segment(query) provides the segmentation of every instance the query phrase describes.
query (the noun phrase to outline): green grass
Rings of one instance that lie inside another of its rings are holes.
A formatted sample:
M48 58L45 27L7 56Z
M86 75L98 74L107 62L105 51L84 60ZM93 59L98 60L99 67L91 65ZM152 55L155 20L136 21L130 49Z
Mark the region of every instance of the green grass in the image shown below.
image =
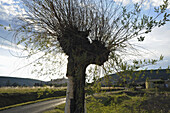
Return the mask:
M63 96L65 96L66 92L66 90L62 88L61 88L39 87L38 88L34 87L33 88L31 87L22 87L14 88L8 87L10 88L0 88L1 93L0 94L0 108L3 108L7 106L14 106L18 104L20 105L20 103L24 103L32 101L34 102L34 101L42 99L51 98L51 97L53 98Z
M170 94L169 92L165 93L156 93L158 94L140 92L132 91L128 91L126 92L115 94L112 93L108 94L100 95L93 97L89 97L91 98L87 99L87 113L126 113L170 113Z
M159 92L154 92L157 90L152 89L151 90L131 91L121 91L114 93L102 93L86 99L87 104L86 102L87 113L170 113L170 91L164 91L166 90ZM65 104L63 104L58 106L57 105L56 109L49 111L43 113L64 113L64 108Z
M66 104L62 104L58 106L53 110L47 111L42 113L64 113L65 105Z

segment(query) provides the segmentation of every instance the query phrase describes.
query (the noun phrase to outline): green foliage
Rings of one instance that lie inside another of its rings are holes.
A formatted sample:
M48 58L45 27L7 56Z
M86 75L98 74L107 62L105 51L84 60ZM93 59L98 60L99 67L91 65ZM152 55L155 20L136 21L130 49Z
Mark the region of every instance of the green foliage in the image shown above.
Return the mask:
M169 68L170 70L170 66L169 65L166 71L166 73L170 74L168 73L170 73Z
M64 93L66 92L62 89L63 90L57 89L53 88L55 89L51 88L38 88L37 93L37 98L43 98L48 97L55 96L56 92L59 93L57 94L62 96L63 94L66 95ZM64 91L64 92L63 93L63 91Z
M107 93L100 94L90 97L89 96L86 100L86 105L87 113L168 113L170 101L169 102L170 96L170 90L163 90L163 93L160 89L157 95L155 95L155 89L151 89L153 90L144 90L136 92L136 91L122 91L111 93ZM50 111L44 112L47 113L64 113L64 108L65 104L63 104L58 106L57 105L56 109Z
M25 41L27 39L23 37L22 38L21 40L17 42L17 46L18 45Z
M35 66L35 70L32 72L38 75L56 75L57 68L56 63L60 64L55 57L54 57L56 53L63 53L62 49L57 39L64 34L60 31L65 31L66 26L75 26L78 31L83 31L90 30L89 39L93 42L94 40L98 40L102 42L109 49L110 53L110 58L115 57L121 57L121 55L115 51L120 49L123 54L128 51L125 47L132 46L129 42L130 39L136 38L140 41L142 41L146 38L143 35L152 31L156 27L162 26L168 22L170 15L167 10L168 5L168 1L166 0L158 7L154 7L154 16L147 15L142 13L143 7L142 3L137 3L130 7L126 6L119 6L113 2L105 0L97 1L93 0L87 1L81 1L81 3L74 3L74 0L69 0L70 4L64 0L60 1L46 0L42 2L41 0L37 0L30 2L26 0L24 2L27 8L26 9L28 12L27 16L23 16L21 19L20 17L17 29L12 28L9 24L11 31L15 31L14 39L18 45L24 45L26 49L23 49L29 53L28 58L33 55L43 51L44 55L40 56L36 61L37 62L30 63ZM52 66L47 68L42 64L45 62L51 62ZM114 58L114 66L117 66L118 63L117 58ZM97 4L92 8L88 8L89 4ZM66 41L65 45L69 45L70 41ZM85 59L85 54L83 54L81 59ZM83 4L88 7L85 7L78 4ZM68 35L73 34L70 32L68 32ZM58 4L64 4L62 5L56 5ZM57 7L56 11L54 7ZM73 10L67 10L71 8ZM2 24L1 27L5 27ZM137 65L135 68L139 68Z
M59 90L46 88L44 89L46 90L42 89L39 88L37 92L38 98L48 97L49 95L53 95L54 93L55 92Z
M57 108L57 109L44 112L42 113L64 113L64 111Z
M154 16L147 15L142 13L142 4L137 3L132 7L130 8L126 6L117 6L114 1L101 0L96 5L96 0L84 1L79 2L79 1L70 0L67 2L64 0L46 0L42 2L41 0L35 0L29 3L29 0L25 0L24 2L26 6L25 10L27 10L28 14L19 19L20 26L16 29L14 29L15 32L14 37L18 45L21 44L25 46L25 50L29 52L28 58L31 56L40 52L45 53L32 63L36 70L32 71L38 75L56 75L57 68L56 63L60 63L63 61L57 62L56 53L63 52L60 46L61 44L58 39L62 38L66 39L65 35L68 36L73 35L74 37L74 32L67 32L66 28L72 29L73 25L77 30L78 32L83 31L90 31L88 38L91 42L91 44L96 40L102 43L110 52L109 56L109 60L105 70L106 75L107 75L116 71L123 71L128 73L126 75L122 75L123 83L127 83L126 78L132 79L133 71L145 66L154 64L159 61L153 59L149 60L145 60L133 61L131 66L128 62L123 61L122 55L128 51L127 47L133 48L129 41L134 38L138 38L138 41L142 41L146 38L142 35L149 33L156 27L164 26L168 20L169 22L169 14L167 13L168 1L166 0L164 2L160 7L155 8L155 12ZM72 53L76 59L83 60L87 57L86 54L82 54L80 58L75 57L76 55ZM79 5L82 4L86 6L90 4L95 4L93 8L86 7ZM100 85L94 84L94 89L97 93ZM66 48L71 44L67 39L65 42ZM41 90L37 91L40 98L42 95L42 91ZM48 89L45 94L46 95L50 94L49 93ZM136 79L140 78L136 74ZM78 45L76 49L80 49ZM163 56L159 59L162 60ZM77 44L75 42L72 44ZM102 104L98 106L103 106ZM44 64L42 63L47 62ZM3 28L6 29L6 27Z
M0 24L0 27L3 27L1 28L7 31L14 31L11 26L11 24L10 24L7 26L6 26L2 24Z
M114 73L115 71L116 73L116 74L120 76L120 78L118 82L119 82L119 85L129 87L128 85L131 84L136 83L134 82L140 79L145 77L145 71L146 71L148 66L154 65L163 60L163 56L161 55L159 59L145 59L141 60L125 61L123 60L117 56L118 57L112 57L109 62L104 66L106 67L103 67L105 73L105 77L109 76L109 75ZM109 77L108 80L106 78L105 82L108 83L109 83ZM161 68L162 67L160 67L157 72L158 73ZM117 61L115 65L115 60ZM152 74L152 69L151 72Z
M52 97L54 97L65 96L66 92L65 89L55 88L43 88L45 87L38 88L22 87L17 87L13 88L7 87L9 88L3 87L5 88L0 88L0 107L4 107L10 105L16 104L24 102L32 101L36 100L41 99Z
M65 105L66 104L62 104L58 106L53 110L42 112L45 113L64 113Z
M164 113L168 112L169 108L168 107L169 101L166 99L170 99L170 95L166 96L164 92L164 94L160 94L160 96L153 95L144 91L145 92L142 96L142 92L134 92L130 91L122 94L118 93L113 93L101 95L93 97L87 99L87 113L125 113L156 113L160 112ZM167 93L169 94L168 91Z

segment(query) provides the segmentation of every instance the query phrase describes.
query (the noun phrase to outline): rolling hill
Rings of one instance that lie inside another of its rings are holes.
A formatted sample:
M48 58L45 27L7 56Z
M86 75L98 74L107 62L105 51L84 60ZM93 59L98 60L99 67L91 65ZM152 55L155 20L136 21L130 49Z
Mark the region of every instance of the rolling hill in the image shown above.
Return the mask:
M10 77L0 76L0 85L1 87L4 86L18 85L23 86L34 86L35 83L41 84L45 84L46 82L34 79L24 78Z
M162 69L158 70L145 70L130 72L131 71L124 72L120 72L113 74L112 74L107 77L109 77L108 81L106 77L101 78L100 80L102 84L103 85L107 83L105 82L108 82L114 85L115 84L119 83L125 80L125 81L129 83L133 81L133 82L137 83L141 82L145 82L147 78L148 79L161 79L166 80L170 79L170 69Z

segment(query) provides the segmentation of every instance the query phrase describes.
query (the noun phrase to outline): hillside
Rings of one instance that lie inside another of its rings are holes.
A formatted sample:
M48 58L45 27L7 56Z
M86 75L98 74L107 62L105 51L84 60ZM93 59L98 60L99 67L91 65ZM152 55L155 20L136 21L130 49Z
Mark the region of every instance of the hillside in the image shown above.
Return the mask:
M25 86L34 86L35 83L41 84L45 84L46 82L34 79L24 78L10 77L0 76L0 86L10 86L16 84L16 85Z
M145 82L147 78L152 79L161 79L165 80L170 79L170 69L162 69L160 70L147 70L139 71L129 72L131 71L127 72L120 72L113 74L109 75L109 82L112 84L117 84L115 83L123 81L123 79L127 81L127 82L131 82L133 81L137 83L138 82ZM104 77L100 79L102 81L102 85L105 84L106 78L107 77Z

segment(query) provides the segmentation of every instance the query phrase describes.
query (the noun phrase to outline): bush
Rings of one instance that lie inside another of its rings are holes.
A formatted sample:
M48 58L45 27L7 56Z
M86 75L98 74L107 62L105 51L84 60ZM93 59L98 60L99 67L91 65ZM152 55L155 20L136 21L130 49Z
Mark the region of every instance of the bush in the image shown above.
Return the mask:
M8 89L7 87L7 89L3 91L7 93L2 93L1 91L0 96L0 107L5 107L5 106L17 104L25 102L32 101L39 99L47 98L50 97L54 97L65 96L66 94L66 90L51 89L47 88L40 88L36 89L36 92L34 88L34 90L29 88L26 92L24 88L20 88L16 89L17 91L18 89L18 91L14 93L13 90L13 89L15 90L13 87L12 91L13 92L9 91L9 94L7 90L11 90L10 88ZM31 92L32 91L34 92Z

